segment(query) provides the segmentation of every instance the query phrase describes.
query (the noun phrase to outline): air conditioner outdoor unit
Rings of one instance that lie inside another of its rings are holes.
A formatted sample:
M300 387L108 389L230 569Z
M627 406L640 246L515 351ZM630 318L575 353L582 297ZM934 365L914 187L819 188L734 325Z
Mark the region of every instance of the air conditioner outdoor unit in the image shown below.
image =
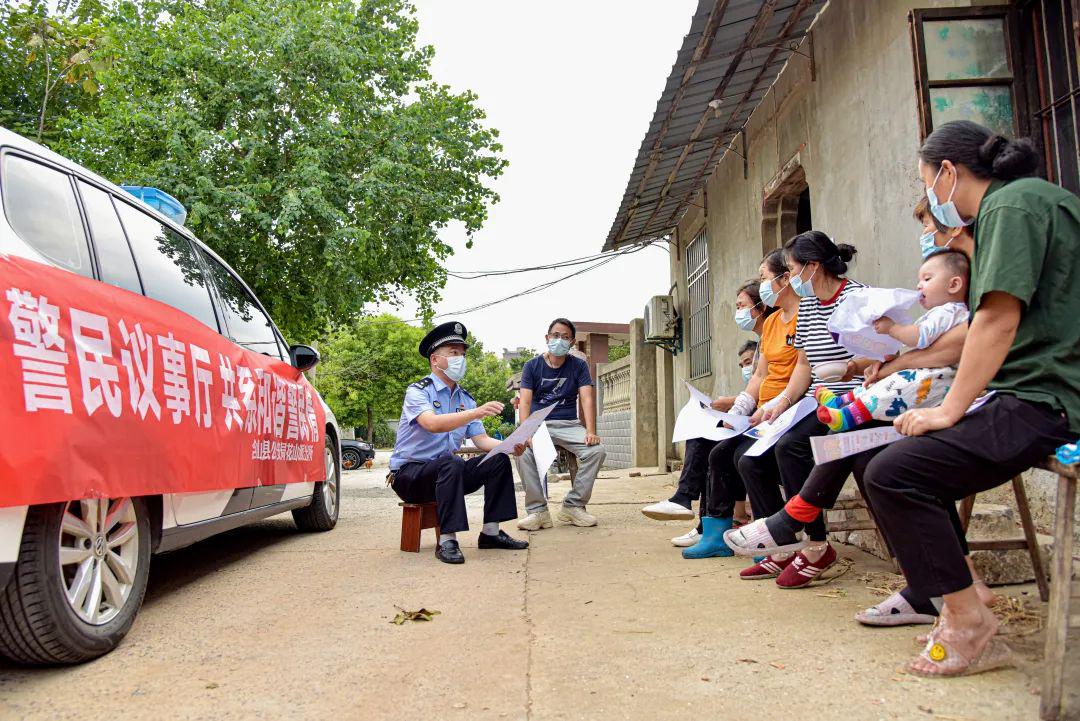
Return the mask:
M673 298L669 295L652 296L645 309L644 313L645 341L657 341L672 340L677 337L677 322Z

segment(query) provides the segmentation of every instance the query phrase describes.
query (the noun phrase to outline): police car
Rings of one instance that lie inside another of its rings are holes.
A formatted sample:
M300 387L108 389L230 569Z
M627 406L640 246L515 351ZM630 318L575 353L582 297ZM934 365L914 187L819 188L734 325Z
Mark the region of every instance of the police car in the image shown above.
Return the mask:
M174 550L224 531L290 510L301 531L328 531L336 525L340 504L340 433L334 414L299 374L318 363L318 352L305 345L288 345L258 299L234 270L183 226L182 207L163 193L145 188L124 189L14 133L0 127L0 255L28 259L83 276L79 283L116 294L105 283L161 302L121 293L128 304L150 306L174 315L175 308L190 316L191 325L226 349L288 371L319 413L308 407L302 430L310 438L306 482L260 485L247 476L233 479L233 488L200 492L150 492L131 497L81 498L33 505L0 505L0 654L20 664L48 665L84 662L113 650L133 624L143 598L152 554ZM161 447L147 447L138 457L149 463L165 454L192 454L182 444L162 442ZM33 445L35 440L7 432L0 436L0 462L20 444ZM240 468L229 457L200 460Z

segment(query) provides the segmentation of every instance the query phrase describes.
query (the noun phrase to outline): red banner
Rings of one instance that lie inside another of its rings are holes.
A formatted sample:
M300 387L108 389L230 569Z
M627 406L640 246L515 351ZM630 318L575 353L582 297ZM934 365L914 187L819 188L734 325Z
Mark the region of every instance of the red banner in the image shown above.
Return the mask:
M26 259L0 255L0 507L86 498L201 491L322 480L325 413L315 392L301 372L286 363L240 347L187 314L155 300Z

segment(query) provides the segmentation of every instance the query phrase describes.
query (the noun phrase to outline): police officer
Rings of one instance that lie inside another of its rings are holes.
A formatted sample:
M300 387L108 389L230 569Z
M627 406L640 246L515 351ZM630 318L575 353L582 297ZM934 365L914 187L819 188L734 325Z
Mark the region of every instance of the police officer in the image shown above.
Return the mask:
M407 389L399 422L395 447L390 462L389 482L401 499L409 504L436 501L440 530L435 556L445 563L459 564L465 562L455 534L469 529L464 496L484 487L484 524L478 539L479 549L524 550L528 542L515 540L499 528L499 523L517 518L516 501L510 459L506 454L497 454L481 465L482 455L466 461L454 454L466 436L482 451L489 451L499 443L484 431L481 418L501 414L504 404L493 401L478 407L475 400L458 384L466 372L466 328L459 322L451 321L435 328L424 337L419 346L420 354L429 359L431 373ZM514 449L517 456L525 450L522 445Z

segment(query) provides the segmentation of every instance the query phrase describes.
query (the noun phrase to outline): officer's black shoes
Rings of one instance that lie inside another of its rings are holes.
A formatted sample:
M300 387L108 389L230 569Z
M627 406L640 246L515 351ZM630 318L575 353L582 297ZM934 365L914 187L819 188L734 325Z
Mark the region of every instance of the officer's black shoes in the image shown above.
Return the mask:
M450 564L463 564L465 560L457 540L447 540L438 544L436 551L436 556L440 561Z
M529 544L527 541L520 541L512 538L501 529L497 535L491 535L483 533L479 534L478 541L478 549L487 549L523 550L528 548Z

